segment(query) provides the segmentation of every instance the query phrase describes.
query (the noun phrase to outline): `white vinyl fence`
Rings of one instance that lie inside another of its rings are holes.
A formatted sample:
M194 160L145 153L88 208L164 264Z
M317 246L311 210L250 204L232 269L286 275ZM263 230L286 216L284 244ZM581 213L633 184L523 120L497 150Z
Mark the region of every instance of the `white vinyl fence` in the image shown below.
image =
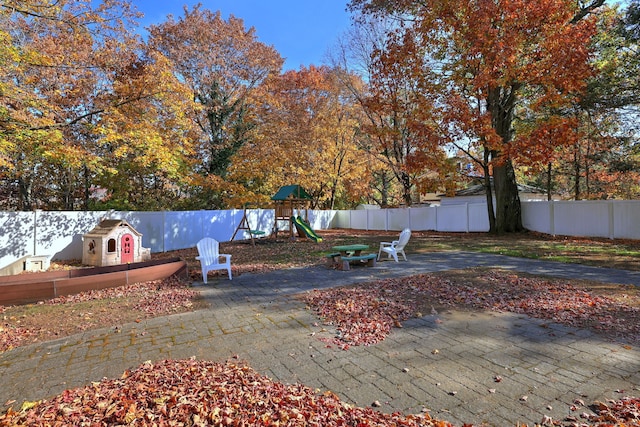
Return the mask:
M369 230L391 230L398 231L408 227L416 231L467 232L485 232L489 230L489 225L486 204L481 203L465 204L428 207L388 209L376 209L337 211L332 224L334 228L347 228Z
M601 237L613 239L640 239L640 201L610 201L534 201L522 202L522 217L523 225L526 229L554 235L593 237ZM407 227L417 231L466 232L487 232L489 228L487 205L483 203L461 203L442 206L398 209L375 209L344 211L337 211L332 225L337 228L348 228L370 230L400 230Z
M193 247L201 237L209 236L221 241L229 241L242 218L243 210L222 210L216 211L154 212L119 212L115 211L85 212L38 211L32 212L0 212L0 268L31 255L47 256L53 259L82 259L82 235L94 228L103 219L124 219L143 234L142 245L154 252L162 252ZM523 224L527 229L555 235L582 236L629 239L640 239L640 201L537 201L522 202ZM309 211L309 220L313 229L343 228L398 231L406 227L416 231L467 232L486 232L489 228L486 203L463 203L443 206L394 209L377 209L338 211ZM254 209L246 211L251 229L262 230L269 234L273 228L274 211L269 209ZM237 234L236 239L248 239L248 233Z
M528 229L554 235L601 237L613 239L640 239L640 201L633 200L631 201L566 201L544 202L523 202L523 225Z
M208 211L157 212L128 212L106 211L76 212L64 211L0 212L0 269L26 256L37 255L60 260L82 259L82 236L94 228L102 219L124 219L143 235L142 246L150 249L154 253L194 247L202 237L208 236L222 242L230 240L242 218L243 210L230 210ZM253 209L246 212L251 229L266 231L268 235L273 228L274 210ZM333 211L309 211L309 222L313 229L329 229ZM248 239L250 235L241 229L234 238L238 240ZM279 230L286 225L279 223Z

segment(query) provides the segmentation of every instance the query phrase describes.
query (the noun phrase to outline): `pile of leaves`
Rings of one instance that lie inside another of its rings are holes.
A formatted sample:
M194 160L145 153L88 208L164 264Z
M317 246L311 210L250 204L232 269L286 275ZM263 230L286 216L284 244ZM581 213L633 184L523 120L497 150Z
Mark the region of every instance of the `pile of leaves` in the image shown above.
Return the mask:
M258 374L247 365L231 363L218 363L189 359L185 360L167 360L154 363L146 362L134 370L126 371L120 379L106 379L88 386L66 391L52 399L23 405L21 412L10 410L0 416L0 427L18 426L83 425L118 425L141 426L153 425L230 426L417 426L429 426L448 427L450 423L431 419L428 414L415 415L387 414L368 408L354 407L343 402L332 392L320 394L303 385L285 385Z
M626 397L619 400L611 400L606 403L602 402L596 402L591 406L596 414L585 417L591 422L600 426L616 425L621 427L628 426L640 426L640 398L632 397Z
M127 322L139 321L145 318L187 311L192 309L199 299L199 293L190 287L190 283L179 277L173 276L162 280L152 281L99 290L94 290L47 300L34 305L22 306L0 306L0 352L22 345L41 340L49 339L53 336L63 336L106 325L116 325Z
M621 294L616 298L599 295L563 281L533 277L524 277L513 273L492 270L484 271L470 270L463 273L427 274L404 278L379 281L354 286L312 291L304 295L304 300L328 323L337 326L338 336L333 342L346 348L351 345L370 345L382 341L394 327L401 327L401 321L427 314L438 315L438 310L444 307L515 312L580 328L587 328L606 333L608 337L616 336L634 344L640 344L640 298L636 295Z
M185 360L163 360L155 363L147 362L132 370L128 370L118 379L105 379L87 386L65 391L49 400L24 403L20 411L10 409L0 416L0 427L19 426L84 425L118 425L141 426L153 425L232 426L379 426L452 427L449 422L432 419L428 414L410 415L381 413L371 408L355 407L343 402L331 391L320 394L308 387L298 384L287 385L258 374L246 364L233 362L219 363L191 359ZM618 401L596 402L593 406L595 413L583 418L591 424L575 424L583 426L640 426L640 398L624 398Z

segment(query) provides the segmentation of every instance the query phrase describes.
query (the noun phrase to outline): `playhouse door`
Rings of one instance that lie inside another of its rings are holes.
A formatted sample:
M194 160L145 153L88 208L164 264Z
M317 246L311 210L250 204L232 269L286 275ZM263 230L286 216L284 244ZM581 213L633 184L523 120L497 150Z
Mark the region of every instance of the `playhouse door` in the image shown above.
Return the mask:
M128 234L122 235L121 244L121 263L130 263L134 262L134 241L132 235Z

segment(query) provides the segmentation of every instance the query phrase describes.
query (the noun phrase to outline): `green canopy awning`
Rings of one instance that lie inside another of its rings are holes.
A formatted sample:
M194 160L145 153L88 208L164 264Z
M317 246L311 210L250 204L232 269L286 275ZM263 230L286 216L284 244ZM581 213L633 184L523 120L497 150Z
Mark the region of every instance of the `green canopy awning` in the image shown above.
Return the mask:
M302 199L311 200L312 198L301 186L297 185L290 185L281 187L275 195L271 197L272 200L277 201L282 201L290 199Z

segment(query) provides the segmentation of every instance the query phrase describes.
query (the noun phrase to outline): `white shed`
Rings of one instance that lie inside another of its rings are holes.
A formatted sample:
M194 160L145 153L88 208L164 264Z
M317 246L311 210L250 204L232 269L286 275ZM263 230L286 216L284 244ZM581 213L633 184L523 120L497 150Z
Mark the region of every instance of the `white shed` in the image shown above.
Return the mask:
M84 265L103 266L107 266L145 261L150 260L150 248L142 248L142 234L137 231L129 224L126 221L117 219L103 220L91 231L83 235L83 252L82 261Z

